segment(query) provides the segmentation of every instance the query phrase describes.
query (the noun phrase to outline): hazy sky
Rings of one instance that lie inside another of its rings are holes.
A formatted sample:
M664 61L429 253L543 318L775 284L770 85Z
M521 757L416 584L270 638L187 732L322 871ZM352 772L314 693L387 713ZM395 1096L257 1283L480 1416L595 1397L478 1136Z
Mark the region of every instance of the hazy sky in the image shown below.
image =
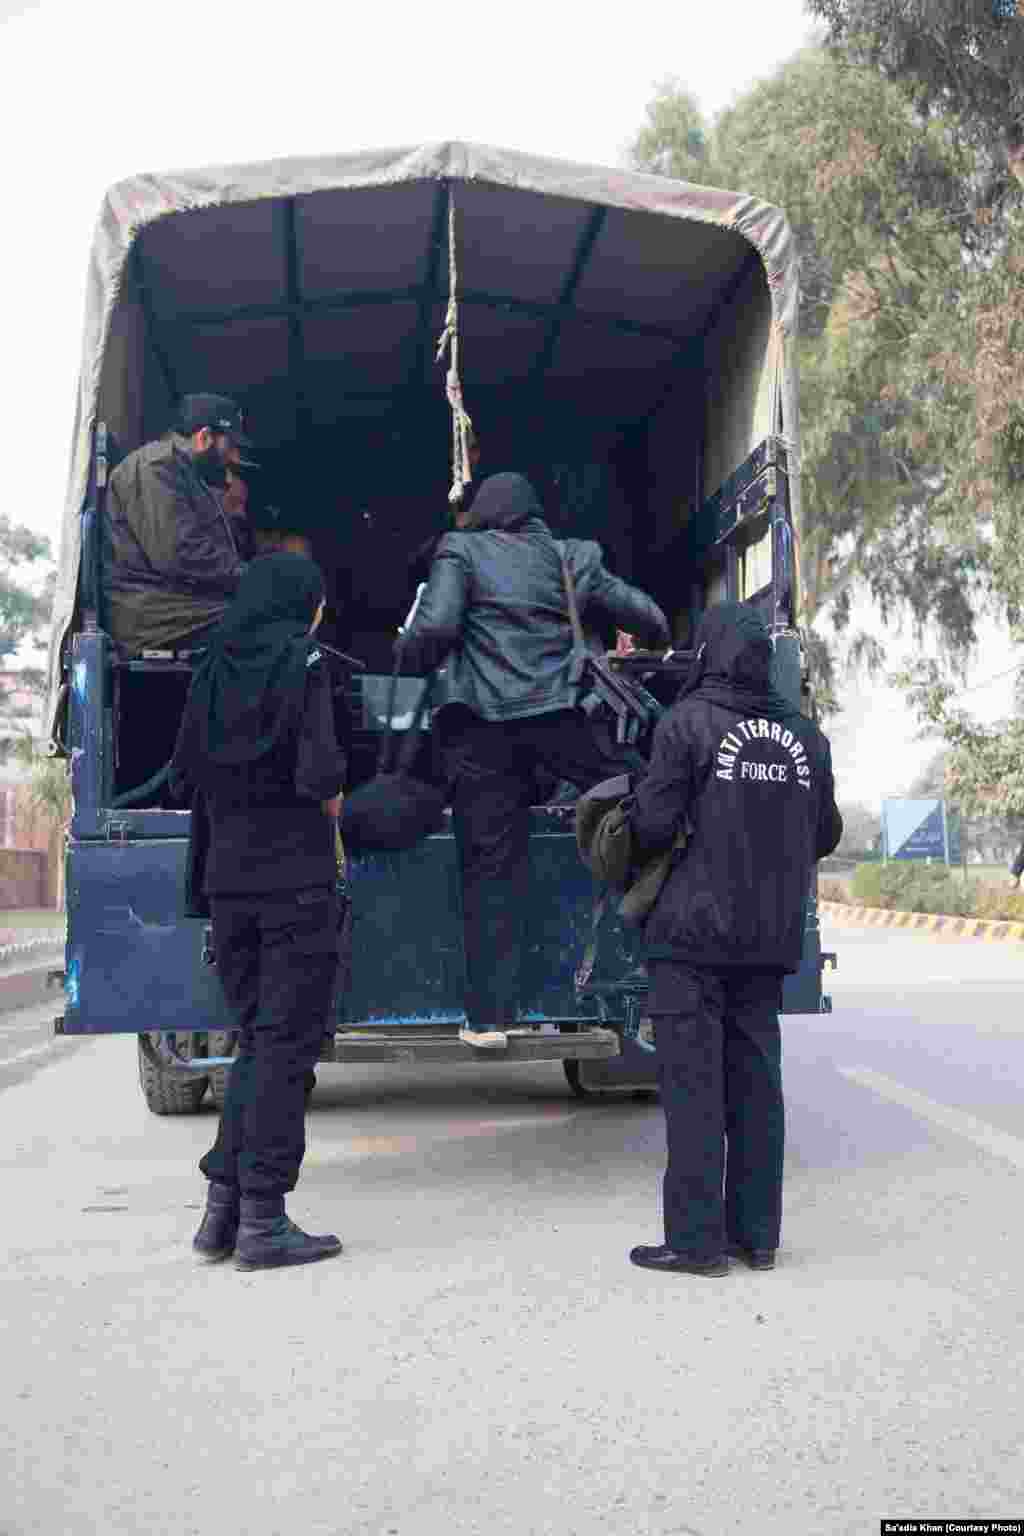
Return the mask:
M62 499L87 260L94 218L107 185L137 172L458 138L600 163L616 163L639 127L655 81L677 73L712 112L800 45L811 27L800 0L741 0L715 5L644 0L612 10L585 0L518 0L514 3L337 3L297 0L271 6L237 0L176 0L168 6L149 0L38 0L35 5L0 0L0 142L4 147L0 291L4 296L0 403L11 443L5 480L20 519L57 534Z
M612 9L584 0L520 0L512 5L452 0L442 4L297 0L272 6L238 0L175 0L170 6L143 0L0 0L0 141L4 145L0 269L4 316L0 340L0 409L5 430L4 511L57 539L66 476L87 258L98 204L111 181L149 170L459 138L598 163L616 163L636 132L656 81L676 74L711 114L800 46L811 30L801 0L638 0ZM874 798L913 773L922 754L901 704L872 689L868 717L854 734L852 713L835 754L844 792ZM1002 639L998 659L982 656L976 678L1009 664ZM862 737L884 739L885 750L864 751Z

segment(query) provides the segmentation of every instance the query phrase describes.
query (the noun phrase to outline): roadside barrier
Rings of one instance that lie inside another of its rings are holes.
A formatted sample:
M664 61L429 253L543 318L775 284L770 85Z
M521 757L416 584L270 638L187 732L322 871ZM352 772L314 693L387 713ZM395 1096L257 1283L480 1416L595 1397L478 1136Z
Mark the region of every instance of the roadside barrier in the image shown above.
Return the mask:
M823 901L819 903L819 912L838 921L843 921L881 928L892 928L925 933L940 933L947 937L968 939L1024 941L1024 923L987 920L964 917L906 912Z

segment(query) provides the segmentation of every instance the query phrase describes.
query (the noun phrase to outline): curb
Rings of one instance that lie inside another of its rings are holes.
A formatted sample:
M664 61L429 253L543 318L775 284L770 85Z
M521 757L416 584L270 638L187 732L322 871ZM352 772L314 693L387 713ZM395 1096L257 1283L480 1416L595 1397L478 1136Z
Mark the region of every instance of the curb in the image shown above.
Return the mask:
M1024 941L1024 922L984 920L946 915L936 915L848 905L832 902L819 902L819 912L832 918L879 928L896 928L908 931L936 934L962 939L998 941L1003 940Z
M0 944L0 967L6 966L20 960L30 960L39 956L47 951L63 952L66 942L65 934L59 932L51 931L35 933L16 942Z
M53 979L55 971L52 960L36 962L33 966L0 974L0 1015L35 1006L53 1000L56 1013L65 995Z

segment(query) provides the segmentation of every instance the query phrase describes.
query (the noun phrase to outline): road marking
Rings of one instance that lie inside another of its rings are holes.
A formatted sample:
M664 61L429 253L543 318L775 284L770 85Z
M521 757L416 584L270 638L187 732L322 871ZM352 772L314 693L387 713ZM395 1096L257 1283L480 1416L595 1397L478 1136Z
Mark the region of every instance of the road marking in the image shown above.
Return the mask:
M961 977L941 975L921 977L900 978L899 989L903 991L915 988L925 988L941 986L957 987L968 984L975 985L985 984L988 978ZM891 990L894 984L890 978L862 978L848 973L843 976L827 974L829 989L841 990L844 985L850 990L884 989ZM1019 981L1019 977L998 978L989 985L1005 987Z
M1002 1158L1024 1171L1024 1140L1002 1131L967 1113L939 1103L889 1077L865 1067L840 1067L838 1072L849 1080L873 1091L883 1098L901 1105L924 1119L965 1138L984 1150Z

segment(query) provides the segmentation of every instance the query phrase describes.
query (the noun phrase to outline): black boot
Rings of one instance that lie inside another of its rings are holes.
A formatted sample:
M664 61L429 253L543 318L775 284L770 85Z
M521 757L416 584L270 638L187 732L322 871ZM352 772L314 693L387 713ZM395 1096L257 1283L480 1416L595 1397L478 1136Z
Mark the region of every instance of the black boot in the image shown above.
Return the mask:
M774 1270L776 1261L776 1250L772 1248L752 1248L742 1244L731 1242L729 1246L730 1254L743 1260L751 1269L765 1271Z
M632 1249L629 1256L634 1265L662 1272L687 1274L708 1277L720 1277L729 1274L726 1255L716 1255L706 1259L695 1259L666 1245L653 1246L639 1246Z
M237 1188L211 1180L208 1186L207 1207L193 1241L193 1250L202 1261L210 1263L228 1258L234 1250L239 1223L240 1194Z
M303 1232L286 1216L283 1197L263 1199L243 1199L235 1252L235 1268L249 1271L309 1263L341 1253L342 1245L335 1235L312 1236Z

